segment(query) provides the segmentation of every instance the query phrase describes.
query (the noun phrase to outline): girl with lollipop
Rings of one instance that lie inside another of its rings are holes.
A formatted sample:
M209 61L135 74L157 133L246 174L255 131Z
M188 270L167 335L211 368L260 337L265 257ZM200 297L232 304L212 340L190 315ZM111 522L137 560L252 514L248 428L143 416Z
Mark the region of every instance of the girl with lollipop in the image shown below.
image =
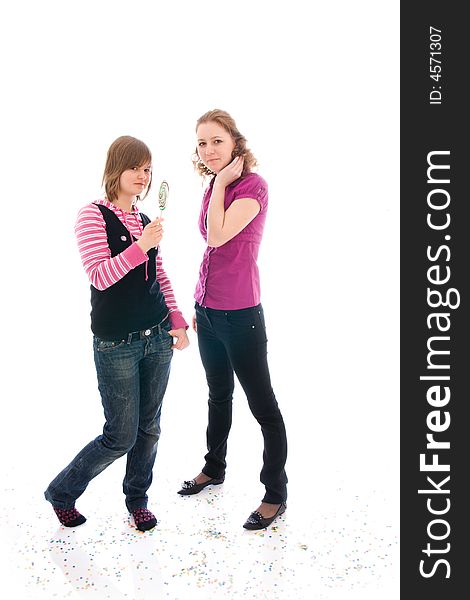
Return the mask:
M137 201L146 197L151 187L152 161L150 150L143 142L130 136L122 136L114 141L108 151L103 180L106 194L104 198L87 205L79 211L75 229L78 246L84 268L91 282L91 323L95 366L106 421L102 433L83 448L71 462L49 485L45 493L62 525L72 528L87 521L74 506L92 479L118 458L127 454L126 470L123 485L126 505L138 530L146 531L156 526L156 518L147 508L147 493L152 481L152 474L160 432L161 407L168 380L173 349L185 349L189 343L186 332L187 324L177 306L170 282L164 270L158 246L163 236L161 219L151 220L137 209Z

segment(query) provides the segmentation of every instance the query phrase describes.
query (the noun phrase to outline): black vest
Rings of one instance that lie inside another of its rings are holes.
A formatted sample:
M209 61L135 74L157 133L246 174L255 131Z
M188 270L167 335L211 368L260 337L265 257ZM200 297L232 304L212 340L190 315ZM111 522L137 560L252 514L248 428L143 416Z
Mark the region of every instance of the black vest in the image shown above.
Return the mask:
M147 273L148 277L146 281L146 267L145 262L133 269L121 279L107 289L99 291L91 284L91 329L96 336L104 340L118 340L125 339L130 332L139 331L160 323L168 313L168 309L156 278L156 260L157 250L153 248L148 251ZM121 253L135 241L133 237L114 212L106 207L98 204L106 225L107 238L112 257ZM149 218L141 213L143 226L150 222Z

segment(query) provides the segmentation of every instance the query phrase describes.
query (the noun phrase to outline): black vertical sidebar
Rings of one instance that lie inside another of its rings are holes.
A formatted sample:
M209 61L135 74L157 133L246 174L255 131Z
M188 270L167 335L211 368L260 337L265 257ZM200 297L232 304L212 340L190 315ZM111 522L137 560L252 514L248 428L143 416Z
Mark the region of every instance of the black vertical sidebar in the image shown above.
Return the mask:
M463 11L464 3L428 1L401 2L401 255L401 399L400 403L401 417L401 599L450 600L467 597L470 574L469 528L470 492L466 491L470 470L469 380L470 376L470 299L469 292L470 266L470 196L466 179L470 176L470 108L465 106L470 54L470 35Z

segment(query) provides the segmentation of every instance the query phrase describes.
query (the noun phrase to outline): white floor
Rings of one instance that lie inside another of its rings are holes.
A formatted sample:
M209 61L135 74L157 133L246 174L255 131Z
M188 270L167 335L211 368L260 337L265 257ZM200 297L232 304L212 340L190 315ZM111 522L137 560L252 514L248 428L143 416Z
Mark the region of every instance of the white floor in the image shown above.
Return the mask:
M270 529L255 533L243 531L241 524L255 504L255 496L240 488L241 481L230 480L222 487L206 490L194 498L179 498L175 493L176 482L164 477L156 478L161 491L153 495L159 501L152 504L159 519L158 528L144 535L134 529L118 497L118 475L115 469L102 476L78 505L88 518L87 524L73 530L58 526L48 506L37 502L38 495L32 500L18 502L14 486L3 490L1 524L9 546L5 556L8 565L9 598L86 598L135 599L165 598L172 599L247 598L251 599L330 598L397 598L397 530L387 499L378 491L358 497L357 490L337 487L330 502L320 501L312 494L308 502L302 497L300 485L291 496L287 513Z
M240 527L253 502L231 482L214 491L206 491L196 498L181 499L173 496L169 481L160 482L168 485L167 491L159 495L158 511L159 525L150 533L142 534L134 529L119 503L103 490L89 490L94 499L79 504L89 519L86 524L74 530L58 527L48 507L30 503L21 503L11 516L13 489L2 495L7 505L2 511L2 523L11 545L6 558L10 565L2 581L9 582L7 598L77 598L144 599L157 598L180 599L238 598L261 599L319 598L397 598L396 564L397 558L396 532L390 523L379 521L373 513L379 503L385 509L384 499L375 494L366 502L344 490L337 490L340 501L322 509L313 501L311 514L306 514L306 503L298 504L298 498L292 498L288 512L270 529L254 533L246 532ZM112 477L107 480L110 485L118 482Z
M258 479L261 457L261 436L237 388L225 484L184 499L176 493L181 481L195 476L203 464L206 391L194 344L191 351L176 357L162 420L162 433L149 506L156 514L160 523L151 533L137 533L128 519L121 490L124 460L119 460L92 482L76 505L88 521L74 530L60 527L42 493L49 481L89 439L99 432L101 413L91 362L82 364L79 377L69 382L66 400L59 392L70 374L65 367L64 380L49 385L50 397L44 398L45 382L21 382L33 398L26 417L21 405L3 425L4 459L1 493L0 519L4 599L100 598L140 600L160 599L179 600L231 598L256 600L319 599L398 599L398 496L396 447L389 442L397 436L385 427L394 423L386 414L378 420L370 405L363 406L369 413L346 412L353 400L339 393L343 380L325 377L338 399L336 405L325 400L327 385L319 386L309 411L299 390L289 394L289 380L275 385L289 434L289 495L287 512L270 529L248 533L241 524L260 501L263 491ZM23 418L21 449L11 419ZM36 398L30 393L33 386L39 390ZM366 390L362 390L362 403L367 401Z

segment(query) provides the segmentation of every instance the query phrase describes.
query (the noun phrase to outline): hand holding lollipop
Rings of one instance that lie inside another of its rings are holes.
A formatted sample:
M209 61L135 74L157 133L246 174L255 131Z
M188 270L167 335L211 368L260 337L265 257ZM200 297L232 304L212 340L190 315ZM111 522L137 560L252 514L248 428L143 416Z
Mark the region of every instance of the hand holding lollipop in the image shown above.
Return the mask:
M161 219L163 210L166 208L166 203L168 198L169 192L169 185L164 179L161 183L159 190L158 197L159 201L160 217Z

